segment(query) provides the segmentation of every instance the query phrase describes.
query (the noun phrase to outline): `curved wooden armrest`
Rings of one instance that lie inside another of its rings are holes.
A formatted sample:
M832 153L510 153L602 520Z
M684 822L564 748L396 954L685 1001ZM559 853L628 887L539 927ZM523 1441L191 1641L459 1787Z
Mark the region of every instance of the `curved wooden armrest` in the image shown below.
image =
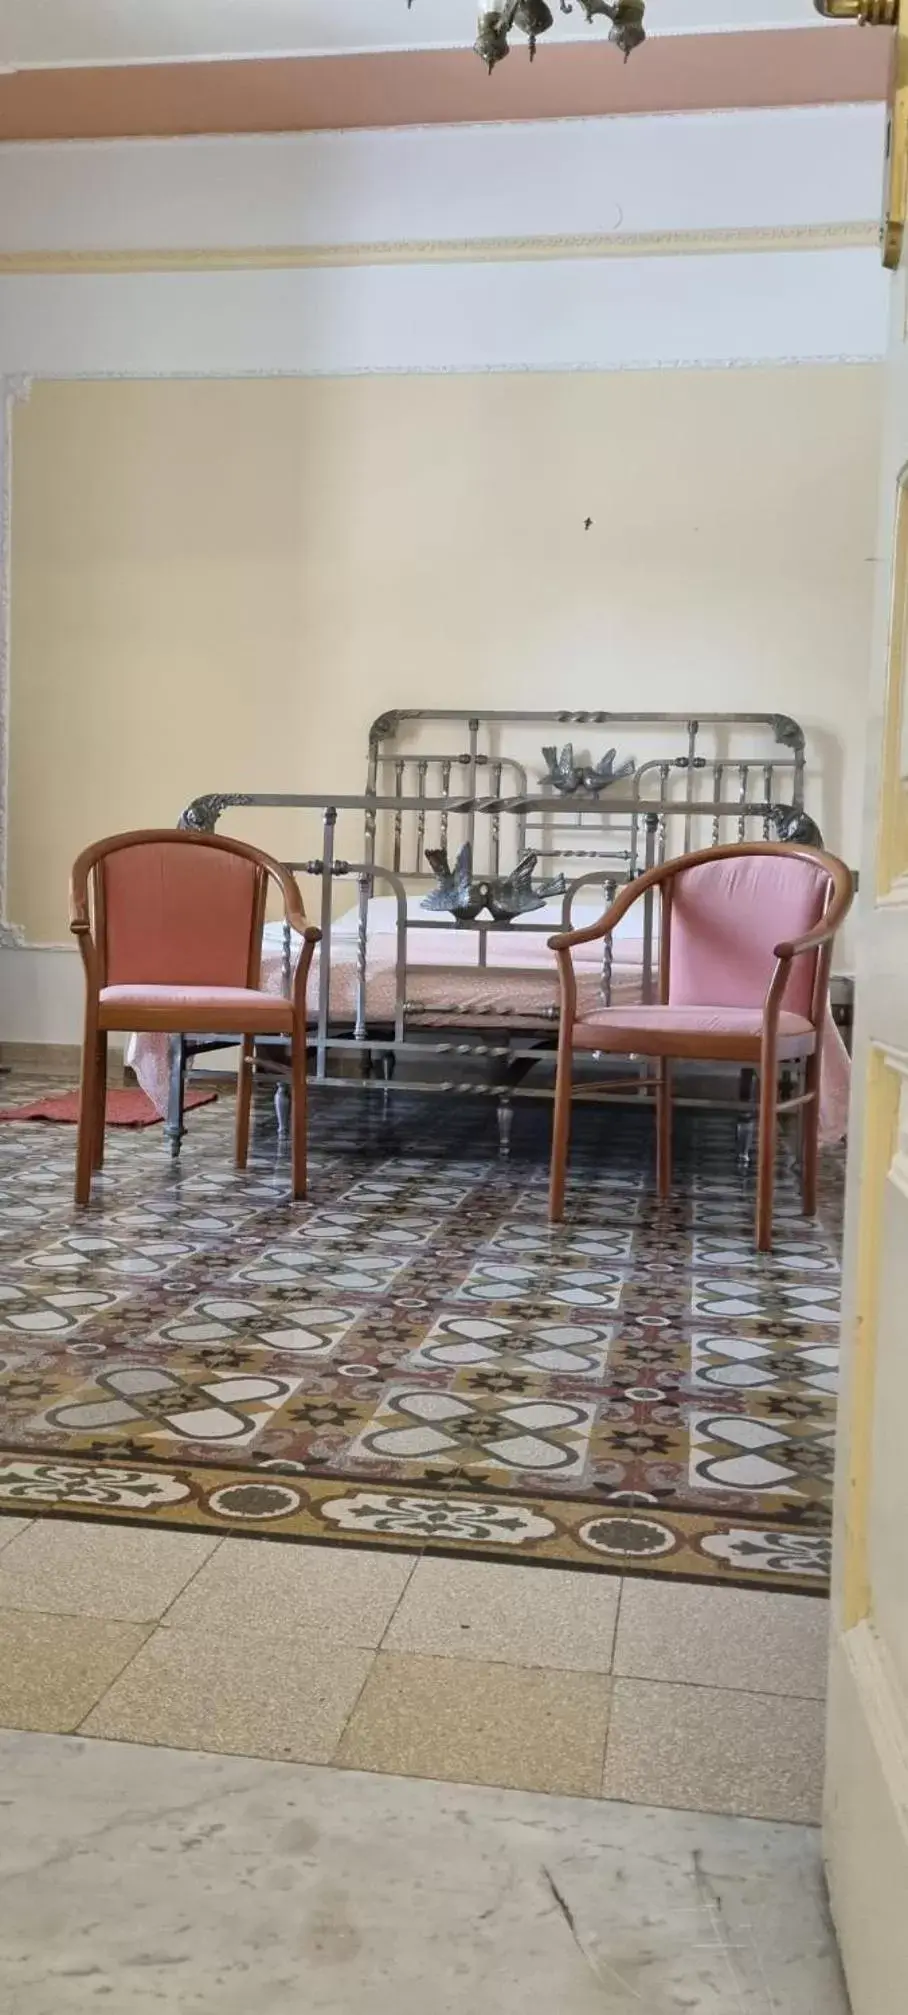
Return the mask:
M826 857L833 884L832 898L824 915L812 930L775 946L774 957L787 962L799 955L819 950L831 943L851 906L854 893L854 881L851 873L844 864L833 857Z
M97 948L93 938L87 874L80 874L81 861L76 863L70 884L69 907L69 929L76 937L89 991L96 990L99 982Z
M781 942L774 947L774 957L787 962L797 955L814 951L831 942L837 933L837 924L827 925L825 921L822 925L796 939Z
M295 1010L305 1021L306 1001L309 975L315 947L322 939L322 933L319 928L308 922L301 908L289 900L285 906L286 923L302 940L301 950L293 972L291 992Z
M69 927L72 932L90 932L90 914L88 894L88 873L79 872L82 868L82 858L74 864L69 887Z
M276 861L268 860L267 865L269 872L280 888L284 908L285 922L303 941L303 946L311 948L321 940L322 931L307 920L300 891L292 872Z
M844 918L850 908L853 896L853 879L842 863L835 863L833 898L825 915L813 929L795 938L777 943L773 952L777 963L764 1003L764 1013L774 1025L780 1012L792 960L799 955L822 952L831 945ZM818 967L818 978L822 978L823 993L828 1001L828 959Z
M589 926L572 931L555 935L547 940L548 948L557 953L565 952L577 945L594 941L608 934L639 897L663 878L663 870L659 868L649 871L637 879L627 884L604 915Z
M321 941L322 933L320 929L308 921L303 912L287 907L284 919L291 929L303 940L304 944L315 945Z

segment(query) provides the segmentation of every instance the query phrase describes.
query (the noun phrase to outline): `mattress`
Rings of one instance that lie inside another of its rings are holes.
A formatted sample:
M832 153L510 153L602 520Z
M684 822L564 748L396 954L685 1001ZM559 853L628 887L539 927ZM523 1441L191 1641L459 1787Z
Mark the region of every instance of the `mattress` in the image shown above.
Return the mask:
M525 920L535 929L511 927L486 933L487 965L479 966L480 934L441 921L435 924L416 899L408 904L405 995L408 1031L475 1028L529 1033L550 1030L556 1021L559 995L556 960L548 947L548 936L562 928L561 903L548 904ZM375 1035L393 1025L397 993L397 904L394 899L372 898L368 906L366 1020ZM334 922L331 933L329 1019L336 1031L349 1032L356 1013L359 918L353 909ZM827 1143L840 1139L846 1130L851 1064L831 1014L824 1032L820 1138ZM613 935L610 1001L613 1006L631 1005L641 1000L644 963L640 908L625 915ZM166 1112L169 1084L169 1038L152 1032L130 1037L126 1059L158 1111ZM579 1017L595 1013L603 1004L603 944L601 940L574 950ZM267 924L263 934L261 985L268 992L282 992L284 968L284 929L280 924ZM309 1022L314 1026L318 1013L320 949L316 947L308 988ZM580 928L603 914L601 903L574 903L571 927ZM295 963L301 941L292 933L291 962Z

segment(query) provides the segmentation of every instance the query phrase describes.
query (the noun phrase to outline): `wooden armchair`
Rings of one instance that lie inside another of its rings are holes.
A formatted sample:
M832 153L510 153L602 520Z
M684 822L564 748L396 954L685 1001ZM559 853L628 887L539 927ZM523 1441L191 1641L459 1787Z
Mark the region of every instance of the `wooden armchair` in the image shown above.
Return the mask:
M162 1030L174 1034L235 1034L241 1043L236 1122L236 1166L247 1166L255 1036L284 1034L291 1042L293 1196L303 1198L306 1188L306 987L314 947L322 934L307 922L296 880L280 863L251 846L224 836L154 829L123 833L99 841L79 855L71 873L70 926L78 939L85 970L86 998L75 1188L76 1204L89 1203L92 1172L103 1164L108 1032ZM289 1000L260 990L262 929L269 876L280 886L287 922L303 939Z
M671 1183L672 1099L671 1058L731 1061L760 1070L756 1243L759 1251L771 1250L777 1121L779 1113L800 1108L802 1116L802 1190L805 1215L815 1213L822 1041L827 1009L832 943L854 897L851 873L840 859L815 849L768 842L721 846L664 862L627 886L602 918L587 928L550 938L559 966L561 1009L553 1125L549 1215L553 1223L563 1218L575 1050L658 1058L655 1095L658 1194L668 1197ZM604 937L649 889L659 890L660 904L658 1004L605 1007L578 1019L573 947ZM804 1090L780 1104L778 1084L780 1064L804 1062Z

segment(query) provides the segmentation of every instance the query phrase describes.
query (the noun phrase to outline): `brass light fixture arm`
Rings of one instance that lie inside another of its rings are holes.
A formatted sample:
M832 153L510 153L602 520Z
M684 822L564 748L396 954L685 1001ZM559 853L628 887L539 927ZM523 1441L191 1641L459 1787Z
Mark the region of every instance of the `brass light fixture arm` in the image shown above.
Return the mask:
M815 10L825 18L833 20L853 21L863 25L894 27L898 21L900 0L814 0Z
M908 0L814 0L816 11L826 19L892 30L893 51L889 90L881 242L883 264L892 271L901 265L908 214Z

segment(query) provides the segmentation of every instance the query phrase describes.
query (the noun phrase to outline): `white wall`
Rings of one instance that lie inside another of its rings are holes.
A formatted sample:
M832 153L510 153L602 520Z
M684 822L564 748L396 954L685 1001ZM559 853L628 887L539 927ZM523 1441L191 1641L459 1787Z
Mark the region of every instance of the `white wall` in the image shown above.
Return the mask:
M878 215L885 126L882 106L859 105L330 133L0 146L0 253L396 244L398 248L463 239L528 238L562 234L627 237L636 233L814 227L873 221Z
M808 804L833 848L853 856L858 842L882 371L874 365L767 371L191 382L38 384L16 414L12 577L10 910L34 940L63 936L69 863L100 831L169 823L203 790L355 792L363 788L369 723L387 706L437 706L793 713L808 734ZM254 832L267 847L299 857L317 849L317 835L259 813ZM625 731L622 755L661 757L675 745ZM539 737L522 746L504 746L539 768ZM338 843L358 858L362 823Z
M384 373L609 372L879 360L885 350L888 286L874 242L883 143L881 109L863 106L379 133L0 147L0 749L0 888L3 875L9 700L9 561L11 402L21 377L324 376Z
M880 107L846 107L282 137L17 146L0 149L0 372L56 376L618 369L878 357L884 349L887 285L874 244L883 135Z

